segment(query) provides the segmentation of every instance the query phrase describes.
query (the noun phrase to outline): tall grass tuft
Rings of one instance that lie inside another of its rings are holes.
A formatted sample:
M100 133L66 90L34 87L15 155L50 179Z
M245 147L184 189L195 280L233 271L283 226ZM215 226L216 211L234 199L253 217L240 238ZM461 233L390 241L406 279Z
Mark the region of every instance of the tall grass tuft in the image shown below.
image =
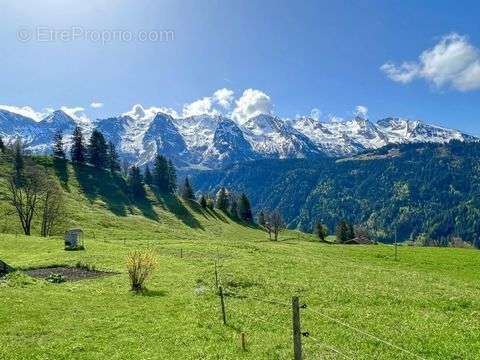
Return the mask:
M131 290L138 293L145 289L144 286L145 281L150 277L156 267L157 263L154 253L152 251L144 250L134 250L127 255L127 267L131 286Z

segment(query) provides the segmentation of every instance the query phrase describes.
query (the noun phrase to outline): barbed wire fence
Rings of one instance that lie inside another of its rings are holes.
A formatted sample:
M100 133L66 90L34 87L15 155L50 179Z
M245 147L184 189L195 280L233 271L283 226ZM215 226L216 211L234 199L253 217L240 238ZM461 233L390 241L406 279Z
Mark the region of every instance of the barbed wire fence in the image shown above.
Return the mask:
M225 325L229 323L229 317L234 311L227 304L226 299L242 301L247 300L254 301L275 307L275 312L271 312L271 316L265 315L264 318L258 316L254 317L242 311L241 316L249 319L253 324L262 323L271 328L273 322L271 317L281 313L285 317L291 312L292 320L288 328L286 325L283 330L285 333L289 332L292 338L292 342L291 346L293 350L295 360L304 360L302 343L316 345L320 348L328 351L338 358L347 359L356 359L353 355L344 350L327 343L309 331L301 331L301 314L305 313L313 317L320 318L336 324L344 328L357 333L375 342L380 343L396 351L404 354L413 359L425 360L427 359L392 342L379 337L333 316L319 309L310 307L305 304L300 304L298 297L293 296L291 303L277 299L261 298L252 295L238 294L231 293L222 281L220 260L229 259L229 255L220 254L218 250L208 252L182 248L177 248L173 249L162 246L168 243L155 246L162 254L181 258L202 259L209 261L213 261L213 287L214 293L218 296L220 313L222 321ZM240 336L242 349L246 351L246 335L244 331L240 331L238 335ZM298 312L298 322L295 318ZM177 243L174 245L179 245L184 243Z
M235 299L239 301L250 300L276 307L276 312L271 312L274 316L281 312L285 314L285 310L292 311L292 317L291 330L283 329L286 331L290 331L292 335L292 347L295 360L304 360L302 344L302 337L305 343L312 343L338 357L344 359L355 359L354 355L350 354L346 351L326 343L315 335L312 335L310 331L302 331L301 322L301 314L305 312L315 319L321 318L328 321L336 324L344 328L357 333L375 342L380 343L388 347L397 352L402 353L412 359L426 360L427 359L392 342L379 337L333 316L319 309L310 307L306 304L301 304L297 296L292 296L292 303L275 299L263 298L243 294L232 296L229 291L225 291L223 286L219 269L218 258L214 260L215 278L215 285L220 301L220 306L224 323L227 324L227 314L233 313L230 307L227 311L225 298ZM241 317L246 317L254 323L262 322L270 327L273 323L271 318L254 317L242 311ZM241 334L242 340L242 347L245 351L245 334L242 330Z

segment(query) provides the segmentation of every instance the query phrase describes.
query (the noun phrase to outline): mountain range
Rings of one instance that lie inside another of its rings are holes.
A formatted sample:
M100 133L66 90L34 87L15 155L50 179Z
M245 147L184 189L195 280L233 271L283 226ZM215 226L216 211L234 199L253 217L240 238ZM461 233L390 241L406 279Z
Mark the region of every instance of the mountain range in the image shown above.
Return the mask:
M347 121L339 122L324 122L308 117L285 119L266 114L257 115L240 124L225 116L219 115L201 115L182 118L174 118L167 114L159 112L154 117L135 117L128 115L95 120L87 124L79 123L87 137L94 127L98 128L105 136L117 146L120 156L137 165L143 165L150 162L158 152L172 159L179 167L197 169L214 169L240 162L265 159L300 159L350 156L366 150L375 149L391 144L428 142L443 143L453 140L474 141L478 139L459 131L403 118L387 118L374 122L359 116ZM25 144L27 149L35 153L47 153L51 151L53 135L60 129L64 133L66 146L70 146L71 134L77 124L73 118L61 110L54 111L39 122L16 113L0 109L0 136L8 143L19 137Z

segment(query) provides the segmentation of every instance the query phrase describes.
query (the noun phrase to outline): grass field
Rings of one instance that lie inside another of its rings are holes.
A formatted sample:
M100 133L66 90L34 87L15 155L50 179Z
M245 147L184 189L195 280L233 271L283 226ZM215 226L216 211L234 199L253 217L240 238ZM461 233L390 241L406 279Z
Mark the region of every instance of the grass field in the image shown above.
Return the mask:
M20 275L11 276L0 284L0 359L292 359L291 316L291 297L297 294L308 307L302 310L302 331L308 331L311 336L303 339L304 359L476 359L480 357L480 290L479 253L473 250L399 247L399 261L393 260L393 248L389 246L341 246L316 243L312 236L292 231L283 233L278 242L269 241L261 229L235 222L219 212L204 211L195 204L188 204L172 198L153 198L146 204L132 204L123 199L121 192L115 197L102 188L105 179L87 173L77 174L67 167L68 178L64 185L69 211L68 226L82 226L86 232L86 251L64 252L61 237L43 238L0 233L0 259L19 269L80 262L119 274L107 277L54 284ZM150 248L157 254L159 266L147 286L149 291L142 295L130 293L125 264L126 253L137 248ZM214 261L219 258L219 279L226 292L227 325L222 325L219 298L215 292ZM14 233L14 218L10 216L3 221L6 231ZM243 352L238 344L240 332L246 332L247 350Z

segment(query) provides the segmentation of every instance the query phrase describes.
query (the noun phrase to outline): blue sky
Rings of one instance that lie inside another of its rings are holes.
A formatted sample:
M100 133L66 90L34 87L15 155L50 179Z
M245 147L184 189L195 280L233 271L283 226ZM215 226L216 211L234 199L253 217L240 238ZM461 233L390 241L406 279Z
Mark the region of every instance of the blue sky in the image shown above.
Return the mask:
M352 117L358 105L368 108L368 117L373 120L388 116L405 116L463 130L480 136L480 20L480 4L476 1L274 1L181 1L177 0L143 1L94 1L48 0L10 1L0 0L2 19L0 27L0 67L1 71L0 104L18 107L29 106L41 114L49 108L75 109L77 115L95 118L128 112L137 103L145 109L167 107L177 112L220 111L242 118L256 111L270 111L282 117L311 114L312 109L320 109L322 119ZM140 32L173 30L174 36L167 41L138 41ZM67 30L66 39L46 40L47 32ZM132 41L108 40L114 31L133 36ZM97 41L93 34L103 33L106 42ZM77 30L77 39L72 39L72 28ZM95 109L89 105L94 102L99 103Z

